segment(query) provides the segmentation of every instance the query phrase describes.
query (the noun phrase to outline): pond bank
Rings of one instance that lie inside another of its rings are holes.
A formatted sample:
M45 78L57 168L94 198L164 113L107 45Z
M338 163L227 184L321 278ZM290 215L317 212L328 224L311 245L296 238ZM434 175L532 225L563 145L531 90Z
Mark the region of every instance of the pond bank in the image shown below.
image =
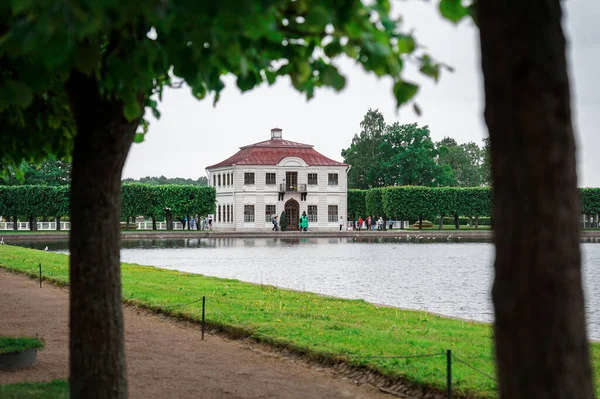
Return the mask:
M458 239L493 240L493 234L491 230L423 230L410 229L410 230L362 231L323 231L311 230L307 232L291 231L280 232L262 231L153 231L123 231L120 236L125 240L150 239L177 239L188 238L192 239L205 238L282 238L286 239L307 238L390 238L399 237L404 238L408 236L412 239L418 238L431 239ZM0 236L3 236L5 242L16 241L51 240L63 240L68 239L68 232L24 232L2 231ZM585 230L581 232L581 242L600 242L600 230Z

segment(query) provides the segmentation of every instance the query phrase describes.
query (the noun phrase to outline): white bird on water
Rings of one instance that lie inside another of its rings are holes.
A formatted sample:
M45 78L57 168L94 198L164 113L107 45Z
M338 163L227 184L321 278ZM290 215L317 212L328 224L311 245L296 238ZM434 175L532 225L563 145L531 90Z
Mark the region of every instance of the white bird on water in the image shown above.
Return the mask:
M47 245L45 248L45 251L49 251L49 249Z

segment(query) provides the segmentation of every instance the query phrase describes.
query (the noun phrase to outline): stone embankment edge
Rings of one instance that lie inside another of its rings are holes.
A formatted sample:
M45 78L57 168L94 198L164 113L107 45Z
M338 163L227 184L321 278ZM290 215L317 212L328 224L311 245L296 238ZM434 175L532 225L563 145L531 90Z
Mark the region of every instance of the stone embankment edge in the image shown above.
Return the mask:
M361 239L378 238L413 238L458 239L493 239L493 232L489 230L475 230L453 231L426 230L358 231L315 231L304 232L292 231L288 232L240 231L174 231L168 232L156 231L148 231L140 232L132 231L122 232L121 237L125 240L152 239L180 239L219 238L279 238L286 239L309 238L357 238ZM49 232L39 233L15 233L11 232L3 235L0 231L0 236L4 236L4 241L30 241L63 240L68 239L68 232L58 233ZM581 231L581 240L600 240L600 231Z

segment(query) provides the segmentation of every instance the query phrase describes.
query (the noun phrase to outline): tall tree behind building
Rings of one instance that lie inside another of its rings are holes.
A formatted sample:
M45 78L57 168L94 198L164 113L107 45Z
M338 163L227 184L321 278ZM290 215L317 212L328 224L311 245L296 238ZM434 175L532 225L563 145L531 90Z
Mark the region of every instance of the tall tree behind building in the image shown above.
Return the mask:
M360 124L361 130L359 134L355 134L349 148L342 150L342 155L345 163L353 165L348 174L348 184L350 188L365 189L382 185L381 177L377 175L376 170L373 166L376 162L380 161L379 151L379 147L382 142L382 138L386 128L386 124L383 115L377 110L369 109Z
M482 185L483 181L482 177L483 169L482 165L483 163L482 150L476 143L472 142L458 144L454 138L446 137L435 144L438 151L439 160L438 161L440 165L448 165L453 171L455 175L456 185L463 187L476 187Z

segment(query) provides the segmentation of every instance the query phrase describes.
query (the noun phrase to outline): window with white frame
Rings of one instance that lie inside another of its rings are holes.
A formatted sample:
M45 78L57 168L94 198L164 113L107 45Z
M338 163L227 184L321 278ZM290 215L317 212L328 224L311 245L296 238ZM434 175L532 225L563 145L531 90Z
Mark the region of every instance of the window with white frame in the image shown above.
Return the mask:
M308 173L307 184L310 185L318 185L318 177L317 173Z
M252 172L248 172L244 173L244 184L247 185L254 185L255 183L255 174Z
M276 214L276 205L265 205L265 222L271 222L274 215L275 216Z
M227 186L230 186L231 184L230 175L231 174L227 173L226 178L227 182Z
M268 185L275 185L276 183L276 173L266 173L265 176L265 184Z
M221 174L219 174L218 177L218 185L220 188L221 184Z
M253 205L244 205L244 222L254 222L255 220L255 206Z
M213 175L213 187L216 187L216 175Z
M329 173L328 176L328 185L331 186L337 186L338 184L338 174L336 173Z
M336 205L329 205L328 208L328 222L337 222L338 220L338 206Z
M318 222L318 209L317 205L308 205L307 214L309 223L310 222Z
M221 222L221 205L218 205L218 216L217 221L220 222Z

